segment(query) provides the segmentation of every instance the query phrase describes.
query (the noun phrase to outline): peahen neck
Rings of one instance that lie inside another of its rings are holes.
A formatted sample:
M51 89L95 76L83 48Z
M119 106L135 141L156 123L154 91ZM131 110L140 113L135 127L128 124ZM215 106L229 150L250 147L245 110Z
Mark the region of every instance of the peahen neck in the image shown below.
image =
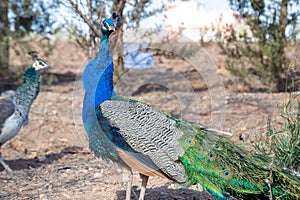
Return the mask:
M24 82L17 90L14 96L13 97L17 109L24 114L28 114L29 111L32 103L37 96L39 92L40 88L41 75L31 66L29 66L25 71L23 75L23 78Z

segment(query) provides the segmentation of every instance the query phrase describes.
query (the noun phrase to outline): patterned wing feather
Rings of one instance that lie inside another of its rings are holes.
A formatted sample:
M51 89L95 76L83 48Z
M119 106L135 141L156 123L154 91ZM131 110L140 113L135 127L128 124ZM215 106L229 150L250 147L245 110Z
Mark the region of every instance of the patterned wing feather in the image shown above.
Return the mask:
M99 106L104 118L108 119L110 128L111 127L117 128L122 138L136 151L150 157L153 162L166 174L172 179L173 179L180 183L186 182L187 178L183 165L178 162L179 157L183 156L184 150L179 143L179 138L184 134L176 128L176 122L160 112L149 106L139 102L132 100L125 99L118 97L111 100L107 100Z
M15 106L11 98L10 97L6 97L8 98L0 99L0 133L1 135L1 131L3 126L6 119L14 113L15 107Z

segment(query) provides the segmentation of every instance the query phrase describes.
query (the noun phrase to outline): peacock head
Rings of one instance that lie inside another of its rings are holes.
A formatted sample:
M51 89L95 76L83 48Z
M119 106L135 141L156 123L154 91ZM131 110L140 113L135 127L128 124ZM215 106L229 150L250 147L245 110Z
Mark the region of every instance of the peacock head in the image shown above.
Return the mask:
M115 31L114 21L112 19L108 18L107 18L105 19L104 19L102 23L101 30L103 34L108 34L108 35Z
M36 71L40 71L44 69L50 68L51 66L45 61L39 58L38 58L37 54L39 54L35 51L32 51L28 53L32 58L33 62L32 66Z

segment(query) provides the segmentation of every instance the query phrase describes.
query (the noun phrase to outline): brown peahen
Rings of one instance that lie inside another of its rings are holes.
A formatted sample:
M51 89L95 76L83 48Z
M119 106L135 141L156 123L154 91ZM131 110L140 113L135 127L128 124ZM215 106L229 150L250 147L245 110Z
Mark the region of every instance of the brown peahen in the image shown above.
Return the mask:
M28 117L31 106L33 102L36 98L39 92L40 88L40 82L42 77L39 71L51 67L48 63L41 59L37 57L37 52L30 52L29 54L31 55L33 60L33 64L28 67L24 72L23 77L24 83L20 86L18 88L14 94L6 98L0 99L0 148L6 142L16 136L22 127L28 125ZM12 171L6 163L2 159L1 152L0 155L0 163L10 174Z

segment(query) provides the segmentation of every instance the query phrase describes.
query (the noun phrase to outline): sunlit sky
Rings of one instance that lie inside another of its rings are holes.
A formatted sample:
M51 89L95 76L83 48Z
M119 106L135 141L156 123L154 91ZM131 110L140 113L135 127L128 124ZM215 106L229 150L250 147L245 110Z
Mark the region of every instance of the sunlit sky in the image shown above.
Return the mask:
M191 2L193 1L201 4L203 7L205 11L214 12L215 12L219 15L220 15L226 11L230 10L228 3L228 0L190 0ZM163 15L163 13L159 14L157 14L154 16L144 20L142 20L141 25L141 27L146 28L153 28L156 26L152 23L155 21L156 22L164 18ZM162 2L166 3L169 1L167 0L153 0L153 2L151 6L148 8L150 9L158 7L162 5ZM180 0L175 0L175 2L182 1ZM179 13L178 13L179 15L181 14Z
M216 12L221 13L229 9L230 9L228 4L228 0L191 0L189 1L194 1L202 4L203 5L205 10L209 10L218 11ZM167 0L153 0L153 4L156 5L160 5L161 2L167 2ZM177 1L181 1L179 0L174 0Z
M228 0L205 0L207 1L203 0L197 0L197 2L200 2L203 6L204 4L204 9L207 10L213 10L219 12L217 13L221 13L225 11L230 9L228 4Z
M205 11L210 11L215 12L219 14L221 14L224 12L229 10L228 0L190 0L191 2L195 2L200 3L203 7ZM165 13L159 13L154 16L143 20L142 20L140 24L140 28L155 28L157 24L154 23L159 23L163 24L164 14ZM58 12L56 16L55 14L56 21L57 20L63 24L65 23L65 18L74 22L75 23L79 21L73 21L73 15L70 13L64 8L62 8L59 14ZM152 4L150 5L149 10L153 9L154 8L161 7L163 3L167 3L169 1L167 0L152 0ZM84 23L80 25L82 29L88 33L88 27ZM126 10L125 11L125 12L132 9L136 9L133 7L128 5ZM134 0L130 0L128 1L134 2ZM175 2L178 1L182 1L180 0L175 0ZM64 17L60 16L63 15Z

